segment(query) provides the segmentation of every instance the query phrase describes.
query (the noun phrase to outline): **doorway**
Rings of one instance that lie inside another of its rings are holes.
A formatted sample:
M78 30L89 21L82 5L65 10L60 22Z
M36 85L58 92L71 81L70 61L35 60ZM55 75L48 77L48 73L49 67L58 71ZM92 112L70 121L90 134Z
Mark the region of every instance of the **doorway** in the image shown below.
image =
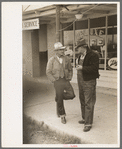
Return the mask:
M39 56L40 64L40 76L45 76L46 75L46 71L47 59L48 52L46 51L42 52L39 52Z
M38 30L33 30L31 33L31 37L32 51L32 65L33 77L39 77L40 75L40 69L39 54L39 37Z

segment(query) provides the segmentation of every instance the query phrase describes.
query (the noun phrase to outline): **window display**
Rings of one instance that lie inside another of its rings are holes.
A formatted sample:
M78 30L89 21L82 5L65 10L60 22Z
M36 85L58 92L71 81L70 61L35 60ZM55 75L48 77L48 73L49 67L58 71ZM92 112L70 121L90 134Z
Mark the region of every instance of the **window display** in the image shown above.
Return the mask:
M73 51L72 54L72 58L71 58L73 66L75 67L76 65L77 54L75 54L75 57L73 61L73 52L74 47L72 46L76 46L80 40L85 39L86 42L86 44L87 42L91 49L98 53L99 59L99 69L106 70L116 70L117 68L117 25L117 15L111 15L113 16L108 16L107 20L109 21L107 23L108 25L106 29L106 17L94 18L89 20L89 26L90 28L88 30L88 20L76 21L75 24L75 30L73 30L73 26L70 26L67 30L63 31L63 37L64 45L68 47L66 48L69 49ZM106 33L107 30L107 35ZM75 39L74 37L75 35ZM66 24L65 25L66 27Z

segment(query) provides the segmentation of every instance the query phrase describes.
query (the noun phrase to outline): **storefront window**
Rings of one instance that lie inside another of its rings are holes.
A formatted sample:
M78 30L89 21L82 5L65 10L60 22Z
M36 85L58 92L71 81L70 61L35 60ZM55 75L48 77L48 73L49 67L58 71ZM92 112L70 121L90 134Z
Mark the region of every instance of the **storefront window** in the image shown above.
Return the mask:
M67 23L63 24L63 28L66 28L63 32L63 43L65 47L66 45L67 50L69 54L68 54L71 60L72 65L74 66L73 55L73 50L74 36L73 25L70 25L73 23L71 22L72 23ZM68 28L65 27L70 26Z
M106 69L109 70L117 70L117 15L111 15L113 16L108 16L108 27L107 34L108 32L107 39L107 65Z
M88 20L85 20L81 21L76 21L75 26L75 30L88 29Z
M75 30L73 30L73 26L74 25L69 26L69 25L73 22L63 24L63 28L67 27L68 25L69 27L63 31L63 42L65 46L67 46L68 49L73 51L74 47L73 49L74 44L76 46L78 41L82 39L85 39L88 44L92 50L93 50L98 54L99 58L99 69L106 70L116 70L117 66L117 15L111 15L113 16L108 16L108 20L107 25L108 23L107 30L107 36L106 33L106 17L102 17L98 18L90 19L90 31L89 33L88 24L88 20L76 21L75 24ZM76 66L76 62L77 56L76 54L74 59L72 55L72 57L71 60L74 67ZM110 67L113 65L114 65L114 67ZM75 39L74 37L75 35ZM106 40L107 38L107 42Z
M96 52L98 54L99 58L99 69L104 69L105 57L105 28L94 28L90 29L90 48Z
M104 69L105 59L105 22L106 18L105 17L102 17L98 18L90 19L90 48L96 52L98 54L99 58L99 69Z
M107 64L107 70L111 70L112 68L111 69L112 64L111 65L110 67L108 62L109 60L114 58L114 61L116 59L117 60L117 28L116 27L114 28L113 26L112 28L108 28L107 44L107 61L108 59ZM115 65L117 66L117 62L116 60L115 64L113 63Z
M105 27L105 17L102 17L98 18L90 19L90 28L96 28L101 27Z

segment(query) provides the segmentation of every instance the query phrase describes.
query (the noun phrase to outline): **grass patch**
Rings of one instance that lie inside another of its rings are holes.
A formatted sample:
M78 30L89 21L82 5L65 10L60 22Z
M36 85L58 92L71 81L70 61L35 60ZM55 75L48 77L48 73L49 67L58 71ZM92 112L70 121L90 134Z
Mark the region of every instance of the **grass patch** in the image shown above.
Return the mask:
M23 118L23 144L81 144L81 142L79 138L72 136L70 136L66 134L61 133L57 133L57 132L52 130L42 122L40 122L40 123L36 121L31 118L24 115Z

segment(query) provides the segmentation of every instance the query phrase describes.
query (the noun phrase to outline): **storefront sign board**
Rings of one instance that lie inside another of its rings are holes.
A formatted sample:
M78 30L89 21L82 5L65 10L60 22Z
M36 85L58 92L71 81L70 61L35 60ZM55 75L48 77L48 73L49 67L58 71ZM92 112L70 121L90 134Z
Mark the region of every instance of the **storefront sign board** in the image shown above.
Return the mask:
M117 69L117 59L118 58L114 57L110 59L109 58L108 65L109 67L113 69Z
M28 20L22 22L22 29L24 30L28 30L39 29L39 18L36 19Z
M90 29L90 35L97 35L95 36L105 35L105 29Z

